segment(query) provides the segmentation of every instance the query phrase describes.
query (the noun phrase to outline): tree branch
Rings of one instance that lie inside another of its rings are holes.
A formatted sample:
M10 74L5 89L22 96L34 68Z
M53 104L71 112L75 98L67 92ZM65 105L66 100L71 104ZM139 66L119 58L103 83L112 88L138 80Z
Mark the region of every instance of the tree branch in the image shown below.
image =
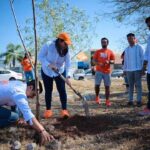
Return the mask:
M9 0L10 2L11 9L14 19L16 25L17 31L22 43L24 49L27 54L27 56L33 69L34 69L34 67L32 63L31 59L29 55L25 45L20 31L19 28L16 17L13 5L13 0Z

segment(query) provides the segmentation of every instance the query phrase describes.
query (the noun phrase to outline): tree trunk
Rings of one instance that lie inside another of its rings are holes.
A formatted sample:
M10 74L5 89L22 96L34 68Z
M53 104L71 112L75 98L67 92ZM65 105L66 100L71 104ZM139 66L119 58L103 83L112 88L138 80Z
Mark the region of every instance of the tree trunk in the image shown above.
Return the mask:
M39 84L38 78L37 63L37 51L38 53L37 46L38 48L37 43L37 39L36 26L36 22L35 9L35 5L34 0L32 0L32 6L33 14L34 28L34 33L35 47L35 68L34 66L35 70L34 68L35 74L35 79L36 87L35 85L36 89L36 117L39 121L40 117L40 114L39 116L40 110L39 95L39 87L38 82Z
M15 57L13 57L13 67L15 67L16 62L15 61Z

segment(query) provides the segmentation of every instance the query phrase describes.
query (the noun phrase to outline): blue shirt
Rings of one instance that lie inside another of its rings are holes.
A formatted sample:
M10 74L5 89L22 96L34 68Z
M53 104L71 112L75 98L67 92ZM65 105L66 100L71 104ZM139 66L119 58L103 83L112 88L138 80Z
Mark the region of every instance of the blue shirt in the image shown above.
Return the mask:
M30 107L29 107L27 99L26 92L27 85L24 83L20 81L11 81L7 83L4 83L0 82L0 106L5 106L3 105L12 106L16 105L22 113L25 120L25 121L29 121L29 122L32 126L32 118L35 117L31 111Z
M148 61L148 66L147 71L150 75L150 35L149 35L147 43L146 52L145 50L144 60Z
M44 45L41 49L39 53L38 58L42 65L42 69L45 74L50 77L55 77L59 75L57 74L47 65L51 64L55 65L58 69L60 73L64 73L62 72L66 71L66 75L67 77L71 75L70 74L69 71L71 62L70 61L70 55L68 50L68 53L63 57L59 56L59 55L55 46L55 41L57 40L52 41L54 42L49 42Z
M125 49L124 60L124 67L123 65L124 71L135 71L142 70L144 55L144 50L141 45L137 44L135 44L135 45L131 47L132 46L130 46Z

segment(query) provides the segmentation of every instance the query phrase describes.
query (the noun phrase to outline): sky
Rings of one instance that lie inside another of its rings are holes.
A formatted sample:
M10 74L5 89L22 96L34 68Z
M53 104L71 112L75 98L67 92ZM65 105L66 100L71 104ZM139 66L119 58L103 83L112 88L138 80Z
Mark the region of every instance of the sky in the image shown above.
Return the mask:
M106 37L108 38L110 42L109 44L109 48L116 52L122 52L125 47L127 46L126 35L127 34L132 31L132 27L129 23L129 25L125 25L125 23L119 23L112 19L108 17L102 17L103 12L107 12L107 10L111 11L112 8L108 6L105 3L105 5L100 2L102 0L64 0L67 1L71 6L75 6L85 11L89 18L92 18L95 12L99 14L99 19L100 19L99 23L96 24L96 30L97 36L93 35L92 39L93 41L91 47L91 48L96 49L101 48L100 41L101 37ZM16 28L12 14L9 3L9 0L0 0L0 52L5 52L7 44L11 42L12 43L17 44L21 44ZM25 20L28 18L32 17L32 9L31 0L14 0L14 6L17 19L20 27L23 28L25 24Z

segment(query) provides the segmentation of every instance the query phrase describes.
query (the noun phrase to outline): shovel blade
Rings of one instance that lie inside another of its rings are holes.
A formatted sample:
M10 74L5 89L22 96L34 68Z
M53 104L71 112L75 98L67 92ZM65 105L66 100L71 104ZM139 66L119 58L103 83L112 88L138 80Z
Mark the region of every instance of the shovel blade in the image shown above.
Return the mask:
M86 117L89 117L90 116L89 107L85 97L82 99L82 102L85 113Z

